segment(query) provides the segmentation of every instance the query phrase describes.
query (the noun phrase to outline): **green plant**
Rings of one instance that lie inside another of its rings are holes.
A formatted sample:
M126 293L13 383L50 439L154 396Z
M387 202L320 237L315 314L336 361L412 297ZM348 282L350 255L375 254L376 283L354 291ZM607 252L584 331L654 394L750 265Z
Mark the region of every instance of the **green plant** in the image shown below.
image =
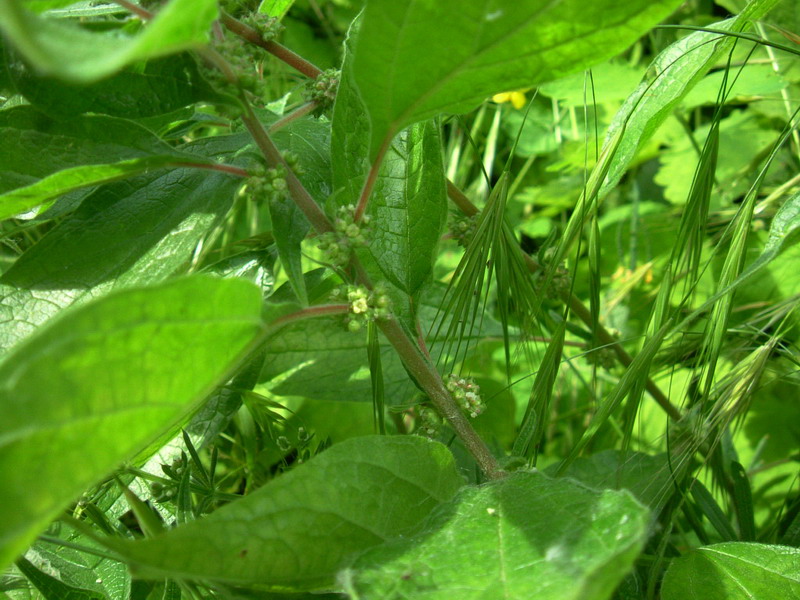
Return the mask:
M176 0L149 3L0 0L0 134L0 258L0 507L0 595L7 598L567 598L785 598L800 594L800 502L798 495L797 249L799 137L795 126L799 19L790 0L653 1L383 0L345 0Z

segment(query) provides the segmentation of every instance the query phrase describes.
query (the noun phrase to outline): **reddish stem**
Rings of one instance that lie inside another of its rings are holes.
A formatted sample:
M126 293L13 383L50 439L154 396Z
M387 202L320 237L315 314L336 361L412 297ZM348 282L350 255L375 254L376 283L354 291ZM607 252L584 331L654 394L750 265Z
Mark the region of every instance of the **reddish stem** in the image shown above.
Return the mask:
M257 30L252 28L222 11L220 18L223 24L232 32L249 42L262 48L271 54L310 78L315 79L323 72L320 69L305 59L278 43L273 41L265 41Z
M276 329L297 321L313 318L335 315L345 314L350 311L350 304L331 304L329 305L319 305L310 307L281 317L277 319L270 324L273 329Z
M136 15L143 20L148 20L153 18L153 13L134 3L127 0L115 0L117 4L121 6L132 13Z
M293 121L306 115L314 111L317 107L318 103L314 101L302 105L293 111L283 116L269 127L269 132L271 133L284 127Z
M378 176L380 168L393 135L389 134L380 148L378 154L373 162L363 187L354 215L354 220L356 223L360 221L366 211L367 205Z
M247 170L237 167L229 165L221 164L197 163L184 162L173 163L173 166L180 167L185 167L218 171L245 178L250 176Z

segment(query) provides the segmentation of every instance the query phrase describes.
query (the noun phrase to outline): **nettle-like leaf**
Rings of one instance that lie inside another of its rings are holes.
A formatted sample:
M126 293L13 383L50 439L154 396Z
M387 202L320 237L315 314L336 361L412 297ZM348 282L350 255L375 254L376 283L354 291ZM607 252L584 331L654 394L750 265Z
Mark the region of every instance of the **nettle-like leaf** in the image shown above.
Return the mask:
M789 547L743 542L727 542L700 548L673 560L664 577L661 596L665 600L747 600L757 598L800 598L800 549Z
M0 193L5 194L13 190L42 184L42 180L52 176L61 171L86 169L115 162L140 161L157 157L172 156L174 160L186 159L191 156L178 151L161 141L144 127L123 119L100 116L89 116L77 117L63 122L55 121L28 106L20 106L0 112L0 136L4 142L0 148Z
M145 63L127 67L115 75L90 84L76 85L65 83L54 77L43 77L25 65L14 52L6 48L6 66L9 78L15 89L37 109L52 117L64 119L88 112L135 119L165 114L198 102L219 99L218 95L200 75L194 59L186 53L150 60Z
M426 121L410 128L397 137L388 152L378 173L368 207L368 213L372 218L369 251L370 256L364 259L365 267L377 266L374 276L387 280L394 290L390 290L390 295L403 305L396 307L403 312L409 311L407 297L417 293L430 276L436 249L446 221L446 193L439 127L434 121ZM331 139L331 159L336 205L357 204L369 170L369 122L364 105L354 84L352 42L358 26L354 26L347 40L345 56L333 117Z
M198 276L155 287L123 291L69 312L18 346L0 366L0 401L3 417L0 427L0 504L4 509L0 518L0 567L7 566L68 503L126 459L130 459L185 416L225 378L261 332L261 293L249 282Z
M513 0L374 0L367 4L356 46L353 74L368 112L371 125L370 161L386 150L394 135L410 124L437 116L443 112L463 112L473 108L493 93L534 86L580 70L607 59L623 50L681 4L678 0L636 0L614 3L588 3L583 0L533 0L525 2Z
M119 32L91 32L75 24L41 16L27 11L20 0L6 0L0 4L0 29L23 56L41 73L77 83L86 83L96 81L134 62L159 57L202 46L208 42L211 25L218 16L217 0L171 0L141 32L133 36L127 36Z
M538 473L517 473L503 480L475 488L466 488L451 502L434 511L419 534L409 539L395 540L362 555L344 579L345 589L353 589L353 597L366 598L432 600L458 598L466 600L483 598L563 600L607 599L632 566L648 535L648 512L626 492L590 490L568 480L554 480Z
M452 454L443 445L418 437L369 436L349 440L335 445L310 461L275 479L253 493L219 509L206 518L184 525L151 539L119 545L116 549L128 560L135 575L150 578L174 576L215 580L237 584L257 584L296 589L313 589L332 585L337 572L350 564L359 553L395 537L412 533L435 506L451 499L463 482L456 471Z
M25 557L33 567L45 573L70 588L96 593L101 598L129 598L131 579L125 564L109 558L100 558L69 546L76 545L83 548L95 548L102 552L102 546L95 541L61 524L56 524L49 527L48 534L65 541L67 545L54 544L50 541L36 541L26 553ZM66 594L58 595L54 593L46 597L72 600ZM107 512L106 516L112 519L115 515ZM117 487L109 487L114 491L118 491ZM119 511L124 512L128 507Z
M125 181L102 186L84 200L80 207L19 258L0 280L0 349L5 351L65 307L102 294L112 289L159 281L173 274L189 260L192 251L208 230L226 214L241 180L224 173L179 168L140 175ZM242 147L243 136L227 136L186 145L183 150L206 157L231 155Z

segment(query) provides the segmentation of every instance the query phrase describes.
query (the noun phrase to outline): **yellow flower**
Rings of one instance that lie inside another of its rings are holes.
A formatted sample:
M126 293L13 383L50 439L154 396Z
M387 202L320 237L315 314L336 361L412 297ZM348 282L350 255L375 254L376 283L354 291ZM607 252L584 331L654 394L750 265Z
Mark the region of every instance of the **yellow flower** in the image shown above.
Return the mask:
M527 101L525 94L525 90L518 90L516 91L506 92L497 94L492 97L492 101L499 103L511 102L515 109L521 109L526 105Z

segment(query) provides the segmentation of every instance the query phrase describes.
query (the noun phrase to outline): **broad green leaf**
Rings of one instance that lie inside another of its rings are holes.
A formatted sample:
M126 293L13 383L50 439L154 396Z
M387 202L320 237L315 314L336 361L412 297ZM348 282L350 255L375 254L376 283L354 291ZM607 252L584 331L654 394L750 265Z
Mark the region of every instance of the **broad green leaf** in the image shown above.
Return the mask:
M372 217L369 250L383 275L389 282L407 295L414 295L430 275L435 253L446 219L446 191L438 124L428 121L404 131L392 144L381 167L371 197L367 213ZM352 54L349 50L351 31L333 117L331 140L331 159L336 203L340 206L357 203L369 169L369 125L364 106L354 85L352 70Z
M661 596L665 600L722 600L787 599L800 597L800 548L743 542L728 542L700 548L673 560L664 577Z
M391 283L410 295L415 295L430 276L440 236L446 221L447 207L445 182L438 126L431 120L411 126L395 139L383 163L380 175L373 190L368 212L372 217L369 249L382 271Z
M300 209L289 197L279 199L270 199L268 207L273 227L273 235L282 265L302 306L308 305L308 301L303 274L301 244L310 229L310 224Z
M178 576L243 584L252 583L301 589L313 589L331 585L338 571L349 565L356 555L391 538L411 534L434 507L451 499L462 483L450 453L443 445L417 437L368 436L349 440L335 445L310 461L275 479L253 493L219 509L207 517L179 527L155 538L121 545L117 548L128 560L135 575L151 578Z
M0 504L5 508L0 518L0 567L5 566L30 543L44 526L89 486L141 450L195 408L229 372L234 362L241 359L261 330L261 295L251 283L235 280L221 280L200 276L149 288L126 290L69 312L18 346L0 365L0 403L4 417L0 425Z
M258 10L259 13L265 14L278 19L282 19L294 3L294 0L262 0Z
M650 70L653 75L642 82L621 107L608 130L606 143L618 144L613 161L602 190L601 196L611 190L619 181L641 147L665 121L688 93L730 49L733 39L706 32L693 32L669 46L652 61ZM736 17L710 26L715 29L729 30L735 32L743 30L751 20L760 19L781 0L751 0L743 11ZM622 132L622 139L617 142L616 138Z
M173 274L188 261L193 250L209 229L225 215L242 180L223 173L181 168L174 170L141 175L124 181L102 186L88 197L75 212L60 223L15 262L0 280L0 348L6 350L68 305L98 296L112 289L159 281ZM244 145L246 137L235 135L198 141L183 147L185 151L207 159L229 158Z
M40 570L23 557L17 561L17 565L20 570L36 587L46 600L105 600L105 596L95 591L77 588L64 583L58 579Z
M348 332L341 318L321 318L296 322L281 329L280 334L268 339L266 346L267 356L260 379L269 387L270 393L280 396L299 396L318 400L337 401L341 400L371 402L372 396L370 375L367 358L365 334ZM388 342L382 340L380 345L386 396L388 405L405 404L414 390L402 365Z
M133 36L125 36L118 32L91 32L72 23L40 16L27 11L19 0L3 0L0 4L0 29L23 56L41 73L77 83L93 82L113 73L134 62L162 56L201 47L208 42L211 25L218 16L217 0L171 0L141 32Z
M667 456L662 454L653 456L638 452L626 452L619 450L607 450L579 458L564 472L563 476L576 480L588 486L598 489L627 489L641 502L656 512L661 508L674 490L672 470L680 467L675 463L671 466ZM555 473L557 464L545 469L545 473Z
M200 75L195 62L187 53L151 60L145 63L128 67L111 77L86 85L72 85L62 82L54 77L42 77L29 68L11 51L7 51L6 62L9 76L17 92L26 98L35 108L55 118L67 118L89 112L133 119L165 114L200 101L216 100L218 96Z
M186 159L187 155L175 150L144 128L127 120L101 116L89 116L77 117L65 122L54 121L28 106L21 106L0 112L0 139L4 140L0 148L0 193L35 184L48 176L63 170L139 159L156 156L172 155Z
M36 541L26 553L24 557L36 567L69 586L98 593L101 598L127 598L129 594L131 579L126 566L118 561L96 556L50 541ZM76 544L82 547L104 549L96 542L60 524L49 527L48 535L52 538L63 540L65 544ZM112 514L107 514L108 518L113 518Z
M590 490L568 480L554 480L538 473L516 473L503 480L475 488L466 488L451 502L434 511L419 534L412 538L394 540L362 555L349 572L349 586L359 598L434 600L458 599L581 600L607 599L632 566L648 536L648 511L625 492Z
M174 155L159 155L127 160L109 164L75 167L59 171L30 185L12 190L0 195L0 219L6 219L33 208L67 193L86 187L106 183L141 173L181 164L178 158ZM198 164L208 164L207 161L195 159Z
M367 108L371 124L370 161L387 148L392 138L407 125L436 116L443 112L462 112L471 109L493 93L530 87L556 79L603 61L625 49L681 4L675 0L633 0L626 2L587 3L583 0L548 1L483 0L373 0L367 4L357 42L353 70L356 84Z
M780 93L788 84L787 80L773 69L772 65L764 64L752 64L733 69L728 73L726 103L738 103ZM715 105L718 100L720 91L726 76L726 70L720 70L707 75L692 88L682 100L683 106L688 108L703 105Z

